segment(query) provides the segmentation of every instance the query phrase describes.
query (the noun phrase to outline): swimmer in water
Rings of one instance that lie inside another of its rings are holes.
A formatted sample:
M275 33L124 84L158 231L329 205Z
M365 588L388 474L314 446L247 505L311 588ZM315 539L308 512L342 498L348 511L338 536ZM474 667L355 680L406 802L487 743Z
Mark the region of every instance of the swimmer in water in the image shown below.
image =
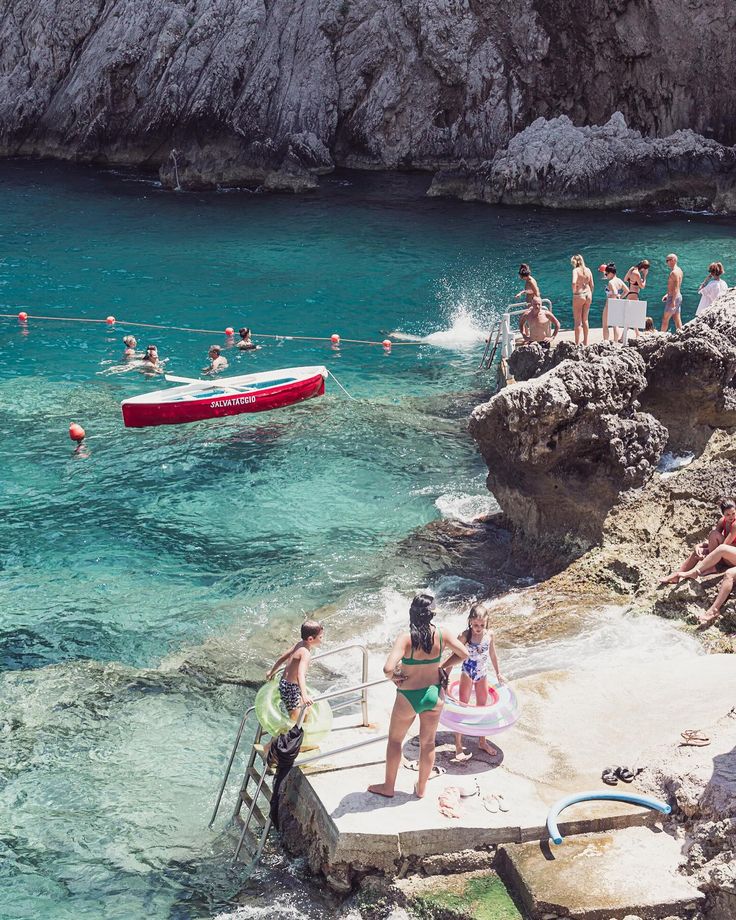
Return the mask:
M140 357L136 351L137 345L137 341L135 337L131 335L128 335L123 338L123 343L126 347L123 354L123 359L127 361L131 360L136 357Z
M148 345L141 362L141 369L146 373L164 373L164 368L163 363L159 357L158 351L156 345Z
M241 350L254 350L258 347L252 342L251 337L250 328L243 328L239 329L240 340L236 343L236 347Z
M210 364L203 369L204 374L212 375L224 370L228 367L228 361L221 353L221 347L218 345L213 345L209 347L208 356L210 360Z

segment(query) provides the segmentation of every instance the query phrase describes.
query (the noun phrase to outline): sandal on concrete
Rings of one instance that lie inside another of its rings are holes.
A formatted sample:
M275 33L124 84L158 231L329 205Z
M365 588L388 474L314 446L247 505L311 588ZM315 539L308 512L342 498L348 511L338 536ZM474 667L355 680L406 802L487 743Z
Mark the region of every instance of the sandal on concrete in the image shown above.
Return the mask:
M602 781L611 786L617 785L619 779L618 774L619 767L611 767L604 769L601 775Z
M627 767L623 766L616 769L615 774L621 781L625 783L629 783L633 782L636 774Z
M686 730L681 733L681 744L691 746L706 746L710 744L710 738L703 732L699 730Z

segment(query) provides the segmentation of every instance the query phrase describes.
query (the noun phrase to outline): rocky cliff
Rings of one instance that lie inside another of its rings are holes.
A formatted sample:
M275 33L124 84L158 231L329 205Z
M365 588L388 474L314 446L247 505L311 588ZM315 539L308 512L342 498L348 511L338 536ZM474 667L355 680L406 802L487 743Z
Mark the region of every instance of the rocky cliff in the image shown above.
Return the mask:
M487 160L538 117L569 116L576 125L602 123L619 110L632 127L659 136L689 127L728 145L736 141L736 96L731 78L736 62L736 44L729 39L736 24L736 8L726 0L651 0L643 5L620 0L567 0L554 4L538 0L476 3L469 0L296 0L289 4L261 0L6 0L0 12L0 154L52 156L160 168L166 183L196 184L265 182L276 188L306 188L316 175L335 166L436 169L463 161L474 166Z
M648 137L628 127L622 114L618 112L603 126L575 126L566 115L550 120L540 118L516 136L490 160L478 167L463 166L438 172L428 194L435 196L447 195L493 203L573 208L598 208L651 206L692 209L707 209L724 213L736 212L736 147L728 147L688 130L680 130L665 138Z
M573 563L548 583L551 591L611 590L634 599L638 605L666 616L685 617L706 609L713 600L719 576L658 591L658 581L678 567L715 524L719 499L736 494L736 290L731 290L679 333L645 335L628 346L602 345L576 349L563 343L553 350L531 345L513 356L517 378L529 378L508 387L474 410L469 425L489 468L488 483L523 547L530 539L544 551L545 541L556 550L561 567L575 557ZM730 632L736 624L736 600L730 600L720 625ZM666 453L684 458L680 468L672 471L664 462Z

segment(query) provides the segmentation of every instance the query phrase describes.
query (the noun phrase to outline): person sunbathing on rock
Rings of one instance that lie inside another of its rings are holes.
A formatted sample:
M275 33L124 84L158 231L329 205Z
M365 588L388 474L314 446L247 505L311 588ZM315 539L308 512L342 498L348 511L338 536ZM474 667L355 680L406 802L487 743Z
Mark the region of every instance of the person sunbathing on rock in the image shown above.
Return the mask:
M662 580L661 584L676 584L700 563L705 561L706 557L722 544L731 545L736 541L736 503L732 499L726 499L719 504L722 516L711 531L707 539L696 547L678 570ZM701 568L700 574L710 574L716 570L715 564L708 568Z
M727 569L721 582L716 598L711 606L703 613L696 615L700 626L706 627L711 625L717 620L721 613L721 608L733 590L736 577L736 566Z
M560 323L551 311L543 308L540 296L533 296L531 306L520 315L519 326L525 344L536 342L549 342L556 337L560 330ZM551 331L554 326L554 332Z

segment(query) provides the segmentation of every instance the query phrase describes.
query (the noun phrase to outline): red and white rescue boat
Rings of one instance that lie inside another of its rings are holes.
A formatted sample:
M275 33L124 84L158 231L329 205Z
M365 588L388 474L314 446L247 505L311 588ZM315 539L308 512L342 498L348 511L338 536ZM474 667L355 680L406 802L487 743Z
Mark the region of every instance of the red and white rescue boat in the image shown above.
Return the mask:
M166 379L174 382L189 381L184 385L135 396L122 402L123 421L126 427L142 427L185 423L246 413L265 411L281 408L324 394L327 369L323 366L306 366L211 380L193 380L168 375Z

